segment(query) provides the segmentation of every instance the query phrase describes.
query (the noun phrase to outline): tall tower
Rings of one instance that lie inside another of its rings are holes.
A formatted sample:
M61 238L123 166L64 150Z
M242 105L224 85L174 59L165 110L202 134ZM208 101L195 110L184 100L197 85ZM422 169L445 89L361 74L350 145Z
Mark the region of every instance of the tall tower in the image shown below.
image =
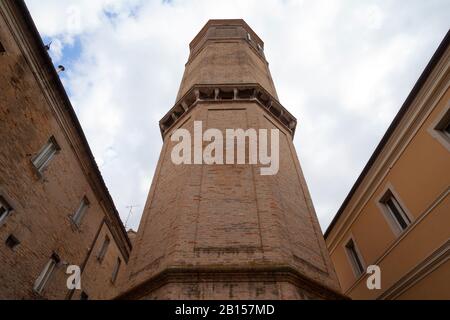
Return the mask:
M125 299L332 299L341 298L337 281L314 210L304 177L292 142L297 121L279 102L264 53L264 43L243 20L210 20L190 44L190 54L175 105L160 122L160 126L164 144L129 263L129 275L124 281L124 293L119 297ZM279 172L275 175L260 175L261 165L209 164L175 165L170 154L177 142L172 142L171 136L177 128L187 129L194 137L194 122L202 121L203 130L214 128L224 132L228 129L279 129Z

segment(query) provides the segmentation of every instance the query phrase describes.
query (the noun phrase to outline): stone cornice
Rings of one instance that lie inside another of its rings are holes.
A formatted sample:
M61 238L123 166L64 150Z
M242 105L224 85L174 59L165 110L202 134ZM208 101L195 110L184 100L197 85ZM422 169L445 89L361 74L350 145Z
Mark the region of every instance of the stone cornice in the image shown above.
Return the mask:
M167 132L168 132L186 115L200 102L255 102L264 109L285 128L291 133L292 137L294 137L297 124L297 119L291 114L271 95L259 84L227 84L205 85L199 84L193 86L175 105L161 120L159 124L163 140Z
M288 282L298 287L303 288L315 294L320 298L330 300L348 300L349 298L342 294L316 281L305 276L290 266L274 265L269 265L265 266L239 267L220 267L216 266L208 267L189 267L179 266L170 267L128 291L118 296L115 300L126 300L141 299L147 294L169 283L212 282L275 282Z

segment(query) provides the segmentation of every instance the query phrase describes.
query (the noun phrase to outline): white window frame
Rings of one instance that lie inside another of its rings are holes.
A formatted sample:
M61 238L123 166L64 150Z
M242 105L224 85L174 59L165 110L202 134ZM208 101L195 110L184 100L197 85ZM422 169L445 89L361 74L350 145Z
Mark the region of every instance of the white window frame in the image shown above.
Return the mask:
M33 156L32 162L34 167L35 167L39 174L42 174L48 166L50 162L53 158L60 150L60 148L54 137L52 136L48 141L34 157Z
M98 255L97 258L98 261L101 262L103 261L106 255L111 242L109 237L110 236L106 235L101 247Z
M0 226L4 224L6 220L10 215L13 210L12 206L9 203L1 194L0 197L0 209L3 209L4 211L5 212L1 213L0 220Z
M78 208L75 213L71 216L72 222L78 227L80 226L85 215L90 205L89 201L86 196L84 196Z
M389 225L395 235L398 236L408 229L413 222L413 218L402 201L400 197L391 184L388 184L382 193L377 202L379 208ZM403 228L393 212L387 203L388 199L392 199L395 206L400 214L407 225L403 230Z
M439 142L450 152L450 135L446 132L443 131L450 122L450 101L442 112L436 118L428 129L429 134Z
M47 263L44 268L41 272L39 276L35 281L33 289L36 293L41 294L44 290L47 284L54 272L60 260L58 256L55 254L53 254L50 259Z
M358 246L353 235L349 236L343 245L346 255L352 270L354 274L357 279L362 275L365 273L366 264L362 256ZM350 250L349 246L348 246L351 241L353 245L354 252ZM362 270L359 269L359 265L356 259L358 259L358 260L361 265Z

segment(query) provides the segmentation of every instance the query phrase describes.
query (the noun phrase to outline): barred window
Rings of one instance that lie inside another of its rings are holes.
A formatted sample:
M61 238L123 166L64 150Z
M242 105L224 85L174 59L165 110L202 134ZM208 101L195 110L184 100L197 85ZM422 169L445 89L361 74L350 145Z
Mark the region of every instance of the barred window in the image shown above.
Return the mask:
M99 253L97 259L98 259L101 263L106 255L108 248L110 244L110 240L108 236L106 236Z
M47 143L32 160L32 162L34 166L38 171L38 172L42 174L50 162L51 160L60 149L60 148L56 141L54 137L51 137Z
M83 197L83 198L76 212L73 214L72 219L75 224L75 225L80 226L83 218L84 217L86 213L90 203L86 197Z
M39 276L36 280L34 286L33 290L39 294L43 294L42 293L50 279L56 267L60 261L60 259L56 254L52 254L51 258L50 259L47 263Z
M119 258L117 258L116 263L114 267L111 279L112 283L115 283L117 279L121 264L121 259Z

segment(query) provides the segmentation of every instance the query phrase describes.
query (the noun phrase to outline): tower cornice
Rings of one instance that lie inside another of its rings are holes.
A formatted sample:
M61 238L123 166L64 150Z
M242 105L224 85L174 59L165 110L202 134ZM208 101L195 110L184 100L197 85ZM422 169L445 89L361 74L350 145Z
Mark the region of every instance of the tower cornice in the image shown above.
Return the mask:
M217 84L213 85L197 84L192 87L182 98L178 100L170 110L160 121L160 128L163 139L167 133L200 103L205 102L254 102L264 109L289 132L294 137L297 124L297 119L278 102L278 100L269 93L259 84Z
M338 300L349 300L349 298L336 290L332 288L306 276L290 266L272 264L274 265L255 265L250 267L240 266L212 266L196 267L176 266L170 267L141 283L132 289L119 295L115 300L138 300L143 298L147 294L171 283L190 283L194 282L211 283L216 282L216 283L232 281L236 283L249 281L254 282L270 282L277 281L286 283L290 283L300 288L308 290L316 295L315 299Z

